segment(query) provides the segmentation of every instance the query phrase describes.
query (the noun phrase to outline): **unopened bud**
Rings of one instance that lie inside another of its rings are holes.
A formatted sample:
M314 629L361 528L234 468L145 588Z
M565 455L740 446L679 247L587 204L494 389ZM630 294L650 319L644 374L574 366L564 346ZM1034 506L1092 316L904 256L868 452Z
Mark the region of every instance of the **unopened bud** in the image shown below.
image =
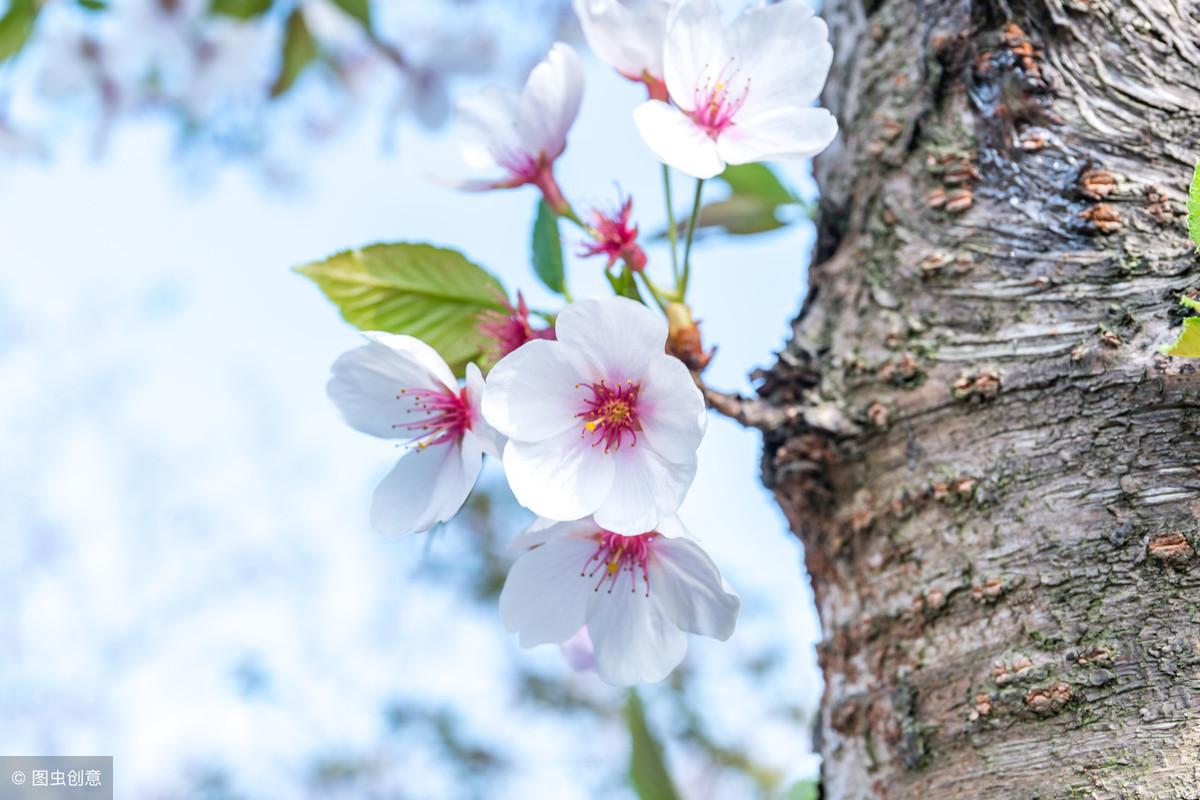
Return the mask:
M698 322L693 320L690 309L684 304L672 302L667 305L666 312L669 328L667 346L667 351L678 358L692 371L699 372L705 370L713 355L714 350L704 351Z

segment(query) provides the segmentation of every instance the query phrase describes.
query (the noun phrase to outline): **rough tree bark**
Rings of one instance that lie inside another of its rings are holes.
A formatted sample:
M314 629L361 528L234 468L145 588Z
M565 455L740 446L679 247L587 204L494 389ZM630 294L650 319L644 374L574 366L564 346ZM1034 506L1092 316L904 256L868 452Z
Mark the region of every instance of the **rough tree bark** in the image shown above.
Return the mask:
M1200 378L1192 365L1156 354L1178 323L1175 297L1195 284L1195 261L1182 218L1200 126L1200 6L1179 0L828 0L824 8L837 53L825 100L843 123L839 142L815 166L822 193L817 254L793 341L763 378L760 401L741 412L765 429L764 475L803 542L825 636L819 656L827 685L819 719L824 791L827 798L1200 798L1200 605L1197 520L1200 510Z

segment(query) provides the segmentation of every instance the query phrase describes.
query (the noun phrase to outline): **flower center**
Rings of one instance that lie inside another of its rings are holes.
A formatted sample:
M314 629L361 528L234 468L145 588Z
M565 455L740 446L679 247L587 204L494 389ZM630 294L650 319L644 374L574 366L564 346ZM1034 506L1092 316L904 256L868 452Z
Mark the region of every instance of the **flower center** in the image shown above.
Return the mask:
M591 393L591 397L584 400L584 409L575 415L585 421L581 437L592 436L592 447L603 446L604 452L608 453L619 449L628 435L630 447L637 446L637 432L642 429L638 416L638 398L640 387L630 379L614 388L602 381L591 384L578 384L576 388L587 388Z
M406 421L393 424L392 429L406 432L409 437L405 443L419 450L457 440L462 436L463 432L471 427L471 412L466 387L457 393L446 390L434 390L402 388L395 399L410 403L404 414L414 416Z
M601 531L596 536L597 548L581 568L580 577L595 578L599 576L594 588L597 593L607 582L607 593L612 593L623 573L628 574L631 592L637 590L639 574L644 587L646 596L650 594L648 561L650 553L650 545L658 535L652 532L631 536L623 536L607 531Z
M739 73L734 58L730 60L714 78L708 78L694 90L692 118L700 127L704 128L711 138L716 139L722 131L734 124L733 119L745 102L750 90L750 81L748 77L737 86Z

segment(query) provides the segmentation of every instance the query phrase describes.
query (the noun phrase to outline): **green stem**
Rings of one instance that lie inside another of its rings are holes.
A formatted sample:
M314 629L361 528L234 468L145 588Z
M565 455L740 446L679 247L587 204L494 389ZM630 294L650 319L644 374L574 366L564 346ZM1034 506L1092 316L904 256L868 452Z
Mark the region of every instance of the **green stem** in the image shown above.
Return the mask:
M667 302L661 294L660 288L656 286L644 272L634 272L635 275L640 275L645 287L654 299L659 308L665 315L666 311Z
M705 179L697 179L693 205L687 228L683 262L682 278L678 287L678 293L681 299L685 297L689 283L690 275L690 256L696 224L700 209L702 189Z
M677 249L678 234L672 199L670 169L668 165L664 164L662 166L665 200L667 215L667 235L670 247L671 261L673 278L678 286L680 278Z

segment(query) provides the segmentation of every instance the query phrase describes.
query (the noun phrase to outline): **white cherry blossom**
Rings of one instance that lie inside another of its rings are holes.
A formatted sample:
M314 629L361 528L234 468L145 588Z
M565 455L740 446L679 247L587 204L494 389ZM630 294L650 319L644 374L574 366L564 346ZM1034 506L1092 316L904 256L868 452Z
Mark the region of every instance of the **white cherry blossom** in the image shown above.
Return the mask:
M811 106L823 87L833 57L826 26L805 0L790 0L747 8L725 29L714 0L678 0L668 17L664 59L665 80L673 106L660 100L647 100L633 114L643 139L660 160L700 179L718 175L726 165L813 156L828 146L837 133L837 120L825 109Z
M621 686L662 680L685 658L688 632L723 640L732 636L741 600L724 581L710 557L690 538L679 519L669 516L654 530L627 538L606 530L592 519L555 523L542 520L513 542L514 547L528 548L513 565L500 596L500 614L507 631L518 634L521 647L579 641L581 626L592 643L596 673L607 683Z
M654 529L661 519L676 512L695 476L696 452L706 428L705 403L686 366L664 352L668 329L664 320L641 304L622 297L576 302L559 313L555 328L557 340L532 340L499 361L489 374L481 411L489 424L509 439L503 451L504 470L517 501L540 516L563 521L593 515L605 529L628 536Z
M574 7L589 46L598 57L628 79L646 83L652 97L666 100L663 66L663 52L667 16L671 6L671 0L574 0Z
M458 111L462 158L474 170L500 172L492 178L456 182L458 187L469 190L482 190L534 184L543 189L552 204L561 197L555 185L553 198L547 184L553 184L552 164L566 148L567 134L578 113L582 91L582 69L578 55L568 44L556 43L546 58L532 70L521 93L498 87L489 87L460 101Z
M369 343L345 353L334 362L327 391L348 424L357 430L401 443L405 450L398 463L376 488L371 507L372 524L384 534L400 534L424 531L453 516L461 508L478 477L484 453L498 455L497 438L478 413L485 382L474 363L467 366L465 385L460 388L449 367L433 348L411 336L372 332L364 334Z

